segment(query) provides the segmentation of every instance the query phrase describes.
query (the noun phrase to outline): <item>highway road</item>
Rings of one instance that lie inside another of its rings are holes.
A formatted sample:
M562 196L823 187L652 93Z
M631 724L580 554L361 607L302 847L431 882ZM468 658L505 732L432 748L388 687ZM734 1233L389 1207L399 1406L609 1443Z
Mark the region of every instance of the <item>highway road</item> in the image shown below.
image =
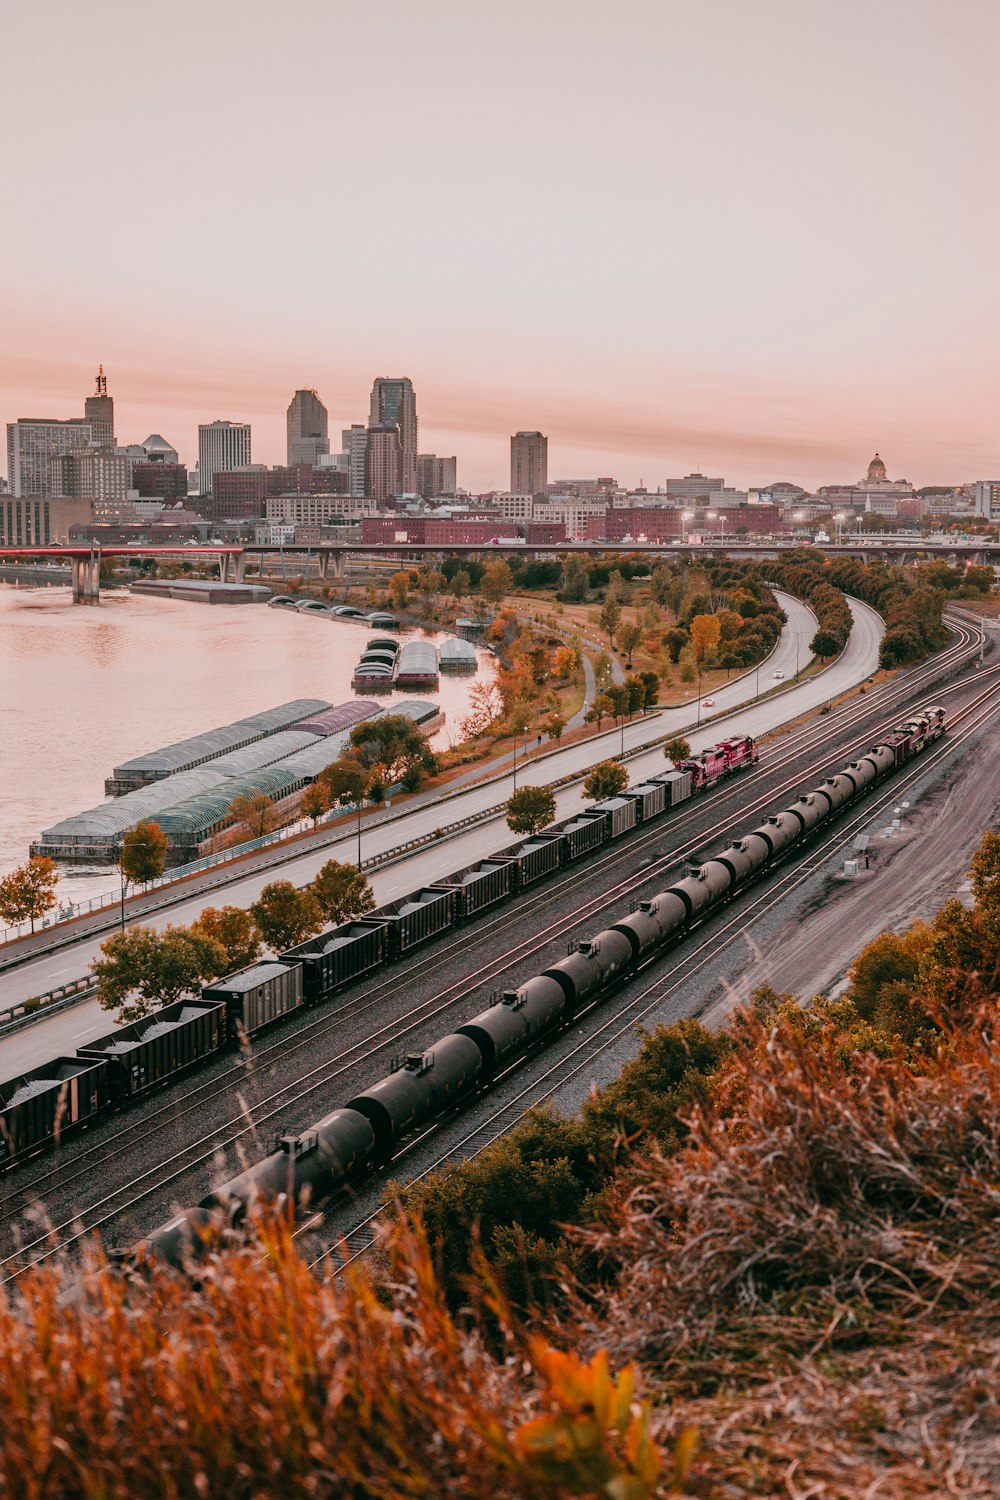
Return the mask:
M824 672L755 703L756 673L718 690L712 724L691 730L693 704L624 726L624 746L629 751L669 734L684 732L696 751L736 731L759 736L863 680L875 670L883 624L879 616L863 604L852 602L855 623L845 653ZM366 856L494 806L498 815L439 844L432 845L369 877L378 904L397 899L514 841L501 811L513 788L513 774L470 787L445 805L436 800L416 809L403 821L374 826L364 834ZM8 1078L114 1029L114 1018L89 999L0 1040L0 1078ZM191 923L206 905L249 905L269 881L280 877L303 885L332 857L354 862L357 842L348 834L343 840L310 851L284 865L233 880L224 890L198 895L143 920L153 927ZM27 963L0 978L2 998L8 1006L85 974L106 934L83 939L78 943ZM599 758L611 758L621 750L622 732L617 729L602 737L604 750L598 755L594 738L564 748L518 770L519 784L542 784L590 767ZM808 643L816 628L815 618L805 606L788 596L780 596L789 620L776 649L760 672L760 692L776 685L771 673L782 669L790 682L794 676L796 651L808 661ZM629 759L631 782L665 767L659 746ZM578 784L556 791L557 819L579 810L585 800Z

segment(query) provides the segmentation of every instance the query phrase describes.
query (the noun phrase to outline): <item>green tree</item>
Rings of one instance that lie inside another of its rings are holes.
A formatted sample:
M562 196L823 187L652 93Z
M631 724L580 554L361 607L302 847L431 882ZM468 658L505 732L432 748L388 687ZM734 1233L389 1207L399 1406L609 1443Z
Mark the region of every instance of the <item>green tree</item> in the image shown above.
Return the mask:
M599 622L601 630L608 636L609 644L613 650L615 637L622 618L622 606L617 600L607 599L601 608L599 615Z
M252 794L239 794L233 798L227 809L226 816L230 823L240 829L245 830L249 839L261 838L274 827L275 811L272 799L263 790Z
M604 717L613 717L615 712L615 703L608 692L599 692L596 696L593 703L584 716L587 723L594 723L599 730Z
M161 875L164 871L169 844L167 836L154 820L143 819L124 833L119 861L123 884L147 884Z
M255 963L261 951L261 936L249 911L233 905L228 905L221 908L205 907L189 930L191 934L217 944L223 953L223 963L218 974L229 974L248 967Z
M549 737L557 743L560 741L566 726L564 718L556 711L549 715L544 724L544 728Z
M501 557L485 565L480 582L480 591L488 603L498 608L505 598L513 590L513 577L510 567Z
M562 580L561 593L566 602L573 603L583 602L587 598L588 584L588 573L585 561L579 554L571 553L562 560Z
M458 600L469 594L471 587L471 581L470 574L463 569L459 569L451 578L451 591L454 597Z
M687 631L680 627L675 626L664 632L663 637L664 646L669 652L672 662L677 663L682 649L689 644L689 637Z
M831 633L821 629L816 632L810 644L810 651L824 661L828 658L836 655L840 648L840 641Z
M654 708L658 700L660 685L660 677L656 672L646 671L639 674L639 680L643 685L644 690L642 707L648 710Z
M364 769L369 770L379 765L390 784L399 781L410 772L433 772L436 768L436 759L414 721L404 715L384 714L356 725L349 734L353 753Z
M162 1006L173 1004L184 996L198 993L202 983L225 970L225 953L220 944L191 929L168 927L161 932L137 925L125 932L116 933L101 945L102 958L93 963L92 972L97 982L97 997L102 1008L117 1011L117 1019L122 1025L141 1019Z
M258 900L250 906L250 912L266 945L275 952L280 952L299 943L318 931L322 925L322 915L314 893L309 888L299 891L290 881L275 881L264 887Z
M12 925L28 920L33 934L35 922L56 904L55 887L59 878L54 862L46 856L32 856L26 864L16 869L0 881L0 918Z
M518 834L535 834L554 820L556 807L555 796L550 787L526 786L513 793L507 803L506 820L512 831Z
M330 805L329 799L321 782L317 779L305 788L299 803L299 811L302 816L312 818L315 827L320 819L328 810Z
M679 656L679 677L682 682L688 684L695 682L698 676L698 663L694 648L689 644L684 647Z
M583 793L589 800L600 801L614 797L627 788L629 779L627 769L619 762L612 760L606 760L593 767L583 784Z
M345 755L328 765L320 774L317 780L325 792L329 805L353 806L364 799L369 774L356 757Z
M350 865L331 859L323 865L312 882L311 889L323 917L337 925L371 911L375 905L375 899L368 881L361 871Z
M631 669L633 653L642 640L642 628L636 621L625 620L620 626L618 630L619 649L626 654L627 666Z
M682 737L675 737L665 742L663 749L665 758L675 764L691 758L691 747L689 741Z

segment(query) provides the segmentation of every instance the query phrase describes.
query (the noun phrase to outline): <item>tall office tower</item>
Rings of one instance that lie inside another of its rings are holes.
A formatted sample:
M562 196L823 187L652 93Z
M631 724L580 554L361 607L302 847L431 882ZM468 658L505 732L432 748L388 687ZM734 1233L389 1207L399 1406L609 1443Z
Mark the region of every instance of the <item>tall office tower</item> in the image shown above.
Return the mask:
M511 436L511 467L510 492L516 494L547 494L547 437L537 431L521 431Z
M349 495L359 497L366 495L366 457L368 437L368 428L363 424L352 424L351 428L342 430L342 450L347 462L349 477Z
M372 425L367 432L365 475L365 494L384 501L400 493L403 461L398 426L394 423Z
M398 428L401 454L401 471L400 484L396 492L417 493L417 455L418 427L414 388L409 378L393 378L379 377L374 380L371 398L369 427L374 428L392 424Z
M441 457L431 454L418 455L418 493L424 498L440 495L454 495L457 487L457 457Z
M95 505L95 519L116 519L121 508L129 504L128 493L130 486L130 462L127 456L93 446L51 459L50 484L52 493L70 498L87 500ZM97 510L99 506L106 509L99 515Z
M214 423L199 425L199 488L202 495L212 494L212 478L217 471L228 471L247 465L251 462L251 424L217 419Z
M328 412L315 390L300 389L296 391L287 410L287 463L290 468L301 463L314 465L319 457L330 452L328 436Z
M107 394L107 380L103 373L102 364L95 379L95 393L86 399L84 417L92 426L92 442L99 448L115 448L114 423L114 400Z
M90 422L78 419L66 420L20 419L7 425L8 479L13 496L49 496L53 495L51 465L52 459L86 447L92 442L93 432Z

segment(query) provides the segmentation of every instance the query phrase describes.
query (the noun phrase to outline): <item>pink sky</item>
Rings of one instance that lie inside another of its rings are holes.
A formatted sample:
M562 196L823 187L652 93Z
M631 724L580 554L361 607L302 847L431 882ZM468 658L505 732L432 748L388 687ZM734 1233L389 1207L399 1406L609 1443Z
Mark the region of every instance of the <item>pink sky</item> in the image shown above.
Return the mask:
M194 464L197 421L223 417L253 422L255 460L284 460L284 410L295 386L316 386L330 411L331 431L364 418L373 375L409 374L417 388L422 450L459 454L459 481L476 490L508 484L508 433L523 426L549 433L551 478L603 473L652 486L696 466L741 485L788 477L809 485L858 476L878 446L892 474L926 485L1000 474L1000 164L995 109L1000 6L995 0L617 0L506 0L502 7L457 0L297 0L174 0L168 5L37 0L4 13L5 69L0 417L75 415L103 360L123 442L160 431Z

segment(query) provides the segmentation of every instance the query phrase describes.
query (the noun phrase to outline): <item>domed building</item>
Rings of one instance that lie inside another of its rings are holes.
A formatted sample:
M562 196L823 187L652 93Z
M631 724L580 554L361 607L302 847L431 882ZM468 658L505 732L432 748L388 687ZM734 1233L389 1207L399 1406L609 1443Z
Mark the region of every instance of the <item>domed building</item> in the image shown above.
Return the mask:
M885 465L877 451L869 464L867 472L867 481L869 484L874 483L884 483L889 482Z
M855 484L823 486L818 492L831 507L844 506L855 512L861 511L889 518L919 514L919 502L915 501L913 487L907 479L892 480L888 478L886 466L877 450L868 466L866 475Z

